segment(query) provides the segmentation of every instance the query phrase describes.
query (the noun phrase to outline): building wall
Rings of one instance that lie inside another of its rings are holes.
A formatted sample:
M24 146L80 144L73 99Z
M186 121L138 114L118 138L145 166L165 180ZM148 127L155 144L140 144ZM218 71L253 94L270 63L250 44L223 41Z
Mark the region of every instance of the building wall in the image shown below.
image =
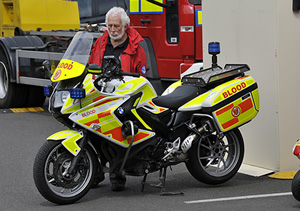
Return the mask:
M292 0L277 0L277 23L278 29L276 34L277 36L277 48L278 50L277 55L278 77L279 82L278 87L279 133L280 161L280 170L298 170L299 168L300 161L291 155L293 146L295 144L296 140L300 138L300 50L300 12L292 12Z
M293 49L292 39L299 38L300 33L300 22L297 17L293 14L291 7L291 0L286 1L276 0L254 0L250 1L240 0L203 0L204 67L211 66L211 57L207 53L208 42L217 41L221 43L221 53L218 57L218 62L221 67L228 63L245 63L249 65L251 70L248 74L254 77L258 83L260 94L260 111L257 117L252 121L241 128L245 143L245 154L244 163L272 170L295 170L299 165L297 160L292 154L292 148L298 135L300 139L300 126L297 131L297 124L300 116L296 108L296 104L292 105L298 101L292 97L297 96L297 85L290 82L288 77L287 70L294 74L299 75L300 71L296 72L297 66L297 56L298 47ZM297 77L292 77L293 82L297 80ZM289 32L293 27L293 33Z

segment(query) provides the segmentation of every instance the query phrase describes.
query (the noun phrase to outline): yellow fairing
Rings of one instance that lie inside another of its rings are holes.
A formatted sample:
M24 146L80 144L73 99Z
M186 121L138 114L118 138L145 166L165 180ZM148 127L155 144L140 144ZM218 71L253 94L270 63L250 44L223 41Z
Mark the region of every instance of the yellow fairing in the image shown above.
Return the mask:
M76 122L87 128L92 128L94 133L95 133L101 136L110 140L119 145L124 147L128 147L131 139L123 136L121 131L122 125L122 124L117 118L114 113L115 109L116 111L117 105L116 107L112 107L105 110L99 113L95 112L95 114L89 116L87 113L82 113L81 116L85 114L88 116L85 118L80 119ZM140 129L138 133L136 135L133 144L134 145L151 137L155 134L154 133ZM91 110L87 112L90 112L94 110Z
M81 105L78 100L71 99L69 95L63 107L61 112L64 114L68 113L72 113L79 110L81 107L85 107L93 103L102 99L103 98L107 97L107 95L103 94L102 94L95 88L93 84L92 76L90 73L85 79L83 85L83 87L86 91L86 97L83 99L81 99Z
M85 67L86 66L82 64L71 60L66 59L62 59L56 68L55 72L54 73L51 78L52 81L55 82L68 79L77 77L81 75L84 71Z
M155 92L145 78L136 78L126 82L122 84L117 87L115 92L111 95L102 95L105 97L100 96L90 100L95 101L85 106L85 100L87 99L82 99L82 109L78 109L71 114L69 118L73 121L82 126L102 137L119 145L123 147L128 147L132 137L123 137L121 130L123 124L115 114L118 113L117 109L124 103L128 100L130 96L140 93L142 93L140 97L136 99L130 112L136 117L136 119L142 123L146 129L146 130L139 129L138 133L136 134L132 145L142 142L152 137L156 134L150 130L152 130L141 118L136 111L136 109L141 103L144 104L148 102L152 98L156 96ZM85 86L88 87L90 82L88 78L85 81ZM70 109L76 108L71 106Z
M142 77L138 78L136 78L134 79L121 84L117 87L115 93L119 95L122 95L127 94L134 91L136 89L142 84L144 84L146 81L146 79Z
M83 134L80 132L72 130L65 130L54 134L47 138L47 140L51 140L62 141L62 145L71 153L75 156L78 154L81 149L80 148L77 144L76 142L82 138L83 138Z
M139 99L139 104L141 104L157 96L153 88L145 78L141 77L140 78L136 78L126 82L117 87L115 94L119 95L136 94L140 92L142 92L143 93L140 100Z
M182 111L191 111L200 110L202 107L202 103L206 98L208 96L210 92L207 92L195 98L182 106L177 110Z

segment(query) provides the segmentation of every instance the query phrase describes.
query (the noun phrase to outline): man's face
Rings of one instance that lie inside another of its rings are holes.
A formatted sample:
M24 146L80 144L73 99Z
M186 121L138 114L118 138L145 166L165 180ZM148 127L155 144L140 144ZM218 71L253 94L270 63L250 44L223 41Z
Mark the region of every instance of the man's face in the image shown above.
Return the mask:
M118 40L122 38L124 36L125 32L125 26L122 25L121 17L119 15L115 16L110 15L107 19L107 25L108 31L110 38L114 40Z

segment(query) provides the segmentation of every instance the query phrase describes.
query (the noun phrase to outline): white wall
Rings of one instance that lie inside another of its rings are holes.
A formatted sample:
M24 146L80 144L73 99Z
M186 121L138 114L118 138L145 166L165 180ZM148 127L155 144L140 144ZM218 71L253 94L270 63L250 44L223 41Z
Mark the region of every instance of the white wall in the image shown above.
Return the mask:
M278 96L279 118L280 161L280 169L285 170L293 169L294 170L299 169L300 162L291 155L291 150L297 139L300 138L300 63L300 12L296 13L292 12L292 0L277 0L278 27L277 34L278 62L278 66L279 72L278 76L279 80Z
M251 122L241 128L244 137L245 145L245 156L244 163L273 170L296 170L299 166L300 162L292 154L292 148L300 134L300 108L296 105L300 105L300 84L297 82L300 78L300 54L297 49L300 49L300 15L292 12L292 0L253 0L249 1L243 0L203 0L204 67L211 66L211 57L207 53L208 42L217 41L221 43L221 53L218 57L218 62L221 67L228 63L245 63L250 66L251 71L247 73L255 78L258 83L260 94L260 111L257 117Z

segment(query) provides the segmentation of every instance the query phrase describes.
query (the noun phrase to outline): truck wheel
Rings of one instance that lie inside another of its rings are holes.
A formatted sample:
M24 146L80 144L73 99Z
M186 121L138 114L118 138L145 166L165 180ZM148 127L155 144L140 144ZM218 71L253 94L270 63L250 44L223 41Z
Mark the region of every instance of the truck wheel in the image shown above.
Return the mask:
M2 49L0 49L0 108L21 107L26 101L27 92L28 90L26 86L15 84L10 82L10 70L8 64L7 59Z
M26 107L40 107L44 105L45 99L46 98L44 94L44 89L43 87L35 86L27 86L28 90L28 93L27 102L25 106Z

